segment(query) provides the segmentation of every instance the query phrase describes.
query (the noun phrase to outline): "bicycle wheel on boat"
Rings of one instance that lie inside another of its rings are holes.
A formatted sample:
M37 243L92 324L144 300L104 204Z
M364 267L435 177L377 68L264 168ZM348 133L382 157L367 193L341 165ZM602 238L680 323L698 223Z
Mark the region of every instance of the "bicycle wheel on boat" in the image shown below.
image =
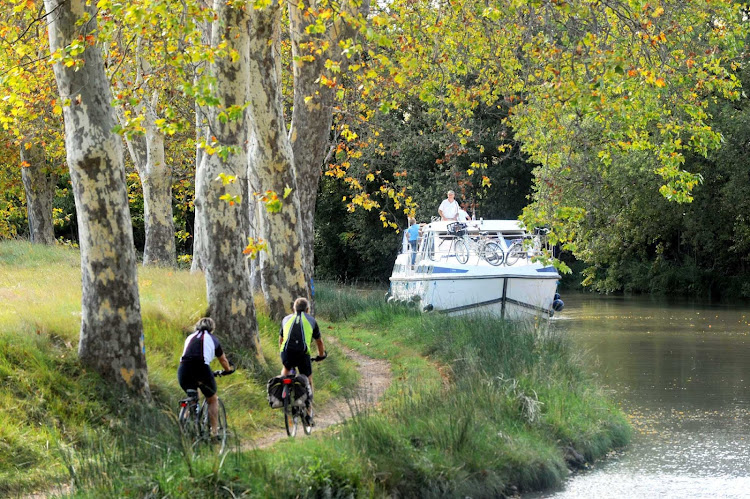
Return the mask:
M463 264L467 263L469 256L469 249L467 246L465 241L459 239L455 241L454 249L455 251L455 256L459 263Z
M515 264L518 260L524 256L524 252L522 243L517 242L510 246L507 254L505 259L505 263L507 266L511 266Z
M285 397L283 397L283 411L285 427L288 437L295 437L297 430L297 417L295 409L291 400L291 395L288 390Z
M500 246L495 241L491 241L486 243L483 254L484 259L493 266L497 266L502 264L504 259L504 254Z

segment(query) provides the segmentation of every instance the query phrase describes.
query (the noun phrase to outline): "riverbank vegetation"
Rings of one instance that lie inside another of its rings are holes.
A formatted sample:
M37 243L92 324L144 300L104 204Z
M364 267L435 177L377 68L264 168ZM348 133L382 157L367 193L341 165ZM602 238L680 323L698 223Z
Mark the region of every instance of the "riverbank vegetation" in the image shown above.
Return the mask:
M115 392L94 373L82 370L76 358L79 288L78 253L72 249L43 247L17 242L0 244L0 286L5 304L0 313L0 378L6 389L2 395L0 441L5 451L0 459L0 493L13 495L34 490L68 491L56 488L59 482L72 480L74 497L214 496L251 495L268 497L367 496L396 493L413 496L501 495L518 490L534 490L559 483L572 463L590 462L628 441L630 431L622 414L594 384L566 340L539 329L484 319L450 319L384 303L381 294L317 283L317 303L325 337L331 337L347 347L390 362L393 382L377 409L364 410L340 426L261 449L253 449L252 439L280 430L281 417L265 403L265 381L277 372L276 325L259 315L265 366L252 369L241 360L245 352L233 352L241 368L237 375L219 380L220 394L226 402L234 436L229 454L218 456L207 449L195 453L181 441L175 425L176 402L181 396L174 372L186 330L205 310L203 277L180 271L143 268L139 275L150 383L155 401L147 405ZM316 366L316 402L323 405L333 397L349 397L352 408L362 407L363 401L351 396L358 375L346 357L329 342L330 359Z

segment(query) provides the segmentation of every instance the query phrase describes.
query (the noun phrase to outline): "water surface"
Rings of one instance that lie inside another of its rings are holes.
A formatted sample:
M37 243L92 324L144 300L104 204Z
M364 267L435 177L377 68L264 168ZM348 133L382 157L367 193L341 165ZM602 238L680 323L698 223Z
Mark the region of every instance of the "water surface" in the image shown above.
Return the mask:
M536 497L574 498L701 497L750 497L750 336L750 308L636 297L607 297L585 294L566 294L566 309L554 319L552 326L570 336L577 347L584 351L590 369L612 393L629 417L634 429L632 443L624 453L568 480L563 489Z

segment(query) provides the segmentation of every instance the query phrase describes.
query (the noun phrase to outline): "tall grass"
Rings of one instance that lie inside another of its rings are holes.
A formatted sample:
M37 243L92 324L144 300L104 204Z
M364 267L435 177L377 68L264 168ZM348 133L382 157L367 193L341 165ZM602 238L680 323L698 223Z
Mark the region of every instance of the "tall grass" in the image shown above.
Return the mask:
M195 321L206 313L205 284L202 275L169 269L139 268L139 285L149 379L155 402L149 405L132 404L125 394L117 394L94 373L84 370L76 359L80 321L80 255L77 250L58 247L42 247L19 241L0 243L0 354L0 450L0 496L15 495L24 490L44 489L69 478L88 489L99 490L101 498L106 490L119 490L128 483L141 482L128 477L149 475L159 469L201 472L203 461L213 458L186 454L175 433L176 401L184 395L177 383L176 371L185 338ZM219 392L227 408L229 421L237 439L247 440L279 426L282 418L268 407L265 396L265 381L280 370L277 341L279 325L259 315L262 361L256 364L244 363L236 375L218 380ZM316 399L323 403L356 383L357 373L349 361L334 352L330 360L321 365ZM251 358L250 352L234 351L235 358Z
M565 448L572 447L592 461L614 448L627 444L630 429L620 411L593 384L567 340L527 325L510 324L482 317L454 319L436 315L421 315L408 308L388 305L380 299L342 290L322 288L318 295L318 312L348 319L333 325L343 341L365 347L366 353L391 359L395 377L387 403L352 416L336 433L323 440L286 441L269 451L256 451L242 456L236 466L226 469L224 477L237 474L240 478L222 483L228 494L270 497L354 497L363 496L434 497L495 497L557 485L568 473ZM433 360L431 364L415 360L414 349ZM165 483L160 494L174 494Z

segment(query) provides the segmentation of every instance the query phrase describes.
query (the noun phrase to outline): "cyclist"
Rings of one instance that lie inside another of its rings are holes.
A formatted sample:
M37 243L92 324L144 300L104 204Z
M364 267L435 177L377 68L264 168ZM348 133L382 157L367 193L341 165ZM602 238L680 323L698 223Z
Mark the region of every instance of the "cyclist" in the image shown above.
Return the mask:
M226 374L234 372L234 367L228 360L218 340L212 333L215 327L213 319L204 316L195 324L194 332L186 338L177 374L180 386L184 390L200 388L207 402L211 436L216 438L217 432L218 406L217 385L210 364L217 357Z
M317 322L309 313L309 304L307 299L299 297L295 301L293 307L293 313L288 315L282 320L279 337L280 356L283 366L281 376L287 376L293 368L297 368L299 373L308 377L310 383L311 397L313 390L312 367L310 352L310 342L315 341L318 353L317 361L327 357Z

